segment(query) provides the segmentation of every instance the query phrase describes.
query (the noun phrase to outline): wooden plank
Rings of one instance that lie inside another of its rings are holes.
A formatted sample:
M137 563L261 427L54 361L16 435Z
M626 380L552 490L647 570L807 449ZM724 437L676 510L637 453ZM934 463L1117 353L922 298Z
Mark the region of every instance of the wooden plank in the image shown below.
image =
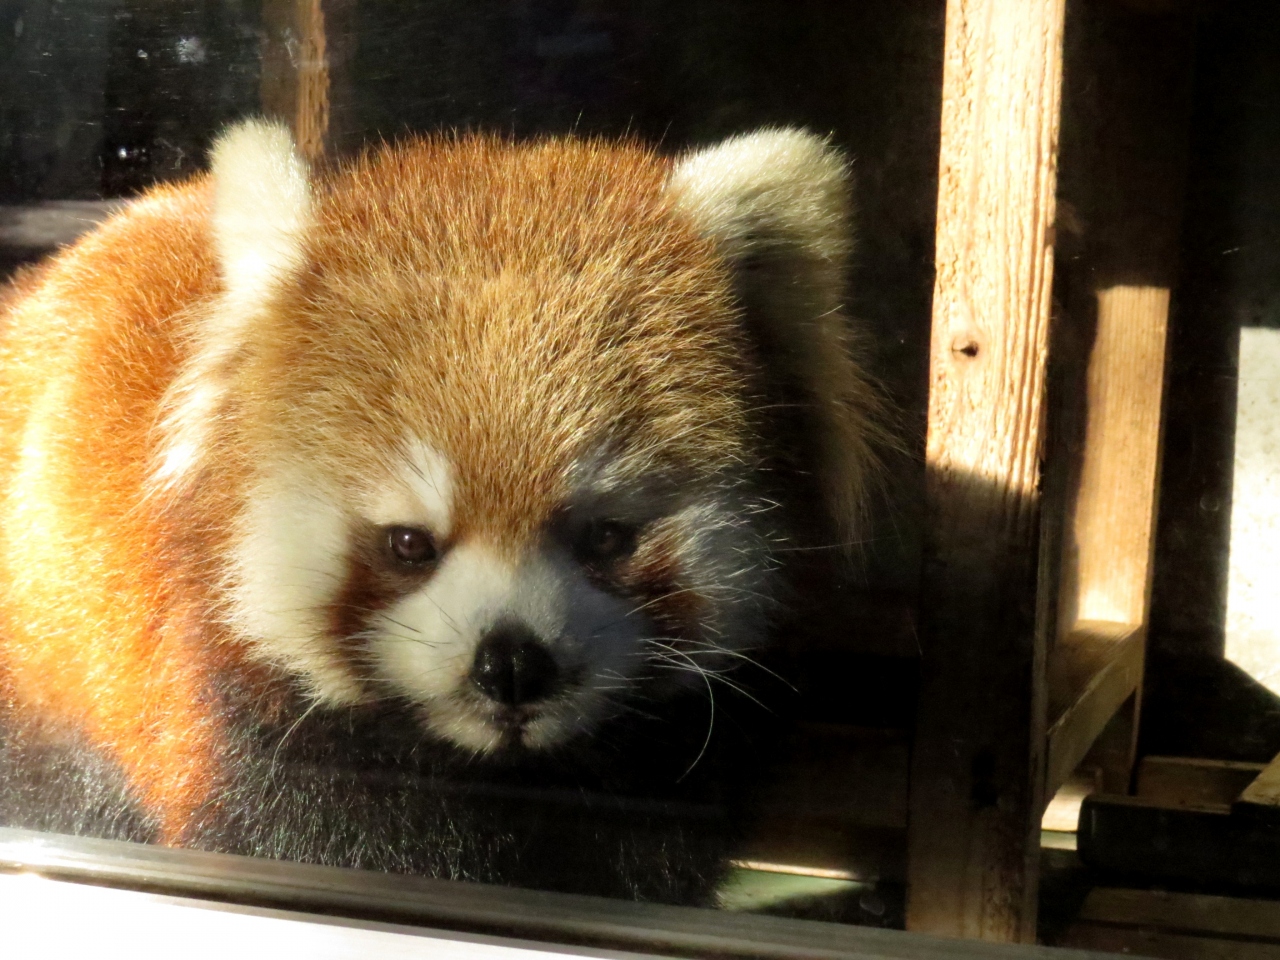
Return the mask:
M1217 886L1238 889L1280 890L1280 832L1274 824L1254 817L1238 816L1222 805L1169 806L1142 798L1098 794L1084 799L1076 845L1082 861L1092 868L1153 883L1189 883L1198 887Z
M1078 771L1066 779L1049 800L1041 819L1041 830L1053 833L1074 834L1077 830L1080 811L1084 798L1099 791L1100 779L1096 771ZM1045 846L1045 839L1042 834L1041 845Z
M1181 757L1147 756L1139 762L1136 789L1136 796L1168 806L1217 806L1226 810L1266 766L1260 764Z
M1243 898L1153 890L1099 887L1091 890L1077 915L1080 920L1161 928L1165 930L1204 934L1217 934L1273 940L1280 944L1280 901Z
M1111 0L1082 0L1073 6L1067 41L1060 192L1063 208L1058 296L1062 305L1054 342L1054 457L1070 462L1057 601L1057 635L1069 649L1078 623L1096 621L1145 625L1149 618L1162 440L1161 422L1170 290L1177 265L1189 121L1194 24L1187 11L1168 5L1121 5ZM1093 749L1108 789L1129 791L1135 754L1145 643L1143 635L1095 691L1120 713L1110 726L1098 700L1091 705L1089 721L1069 732L1067 722L1053 732L1059 748L1074 740L1067 752L1050 745L1050 787L1089 749L1088 738L1106 729L1108 742ZM1050 654L1056 671L1071 653ZM1062 704L1053 704L1049 717L1061 717ZM1061 689L1051 680L1051 697Z
M1248 806L1268 808L1275 810L1280 807L1280 756L1276 756L1242 792L1239 797L1239 803Z
M1131 624L1105 621L1079 622L1075 629L1057 643L1048 656L1049 716L1052 724L1072 710L1096 683L1098 675L1112 666L1123 651L1139 639L1142 628Z
M1072 925L1057 946L1171 960L1280 960L1280 945L1274 944L1214 938L1086 922L1079 922Z
M926 481L926 538L922 593L922 675L909 804L907 928L945 935L1009 941L1033 939L1045 721L1043 654L1034 626L1041 442L1051 286L1064 5L1062 0L947 0Z
M1145 624L1148 610L1169 300L1168 287L1119 285L1096 290L1096 333L1089 360L1086 390L1086 417L1080 478L1069 508L1069 532L1074 546L1063 565L1059 603L1064 625L1084 621L1111 621L1130 624Z
M1074 631L1056 644L1049 657L1049 715L1052 719L1047 732L1048 745L1045 771L1046 795L1051 795L1071 774L1117 711L1137 690L1142 677L1144 629L1125 624L1091 621L1079 623Z
M287 122L293 130L300 149L306 158L313 160L324 154L331 139L332 101L335 67L340 60L334 53L349 41L349 31L334 31L334 21L344 24L354 0L263 0L262 15L264 34L260 87L262 110L267 116Z
M873 882L885 880L901 883L905 878L905 833L900 829L854 825L838 820L811 819L792 821L775 819L772 825L746 840L736 852L735 865L750 869L810 876Z

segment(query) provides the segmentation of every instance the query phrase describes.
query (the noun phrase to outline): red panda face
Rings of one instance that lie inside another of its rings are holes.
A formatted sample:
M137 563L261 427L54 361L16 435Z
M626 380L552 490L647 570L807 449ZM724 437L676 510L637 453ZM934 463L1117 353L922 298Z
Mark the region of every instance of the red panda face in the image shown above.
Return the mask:
M661 697L728 666L733 652L760 642L770 585L769 544L757 522L763 511L747 483L730 475L678 478L645 473L649 453L630 462L624 453L590 453L565 466L553 508L521 539L503 538L488 524L464 525L464 505L486 478L467 475L440 449L415 441L394 451L400 467L371 473L360 487L347 491L307 470L283 470L262 481L248 500L236 554L238 618L263 641L263 649L311 678L316 694L333 701L391 698L415 705L428 731L483 753L509 744L541 749L590 730L604 717L624 709L637 697Z
M224 565L227 622L257 656L294 673L321 703L339 704L391 699L413 705L426 732L482 754L514 746L538 751L590 732L607 716L689 685L703 685L762 639L773 593L775 521L758 479L767 455L756 412L767 379L736 300L733 249L766 240L774 198L740 224L719 194L724 182L689 164L677 169L638 146L562 141L520 146L484 138L421 141L371 154L349 169L312 181L279 129L250 123L229 135L215 152L215 224L226 289L194 336L194 351L172 393L156 483L179 491L189 477L237 488ZM779 131L789 150L829 153L813 138Z

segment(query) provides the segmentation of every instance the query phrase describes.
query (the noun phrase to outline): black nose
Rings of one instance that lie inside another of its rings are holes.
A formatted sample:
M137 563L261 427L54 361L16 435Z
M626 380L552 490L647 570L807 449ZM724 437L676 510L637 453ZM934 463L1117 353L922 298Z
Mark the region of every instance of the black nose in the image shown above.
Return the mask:
M510 706L532 703L547 697L555 687L559 672L555 658L528 628L514 624L501 624L489 631L482 639L477 648L470 676L477 687L494 700Z

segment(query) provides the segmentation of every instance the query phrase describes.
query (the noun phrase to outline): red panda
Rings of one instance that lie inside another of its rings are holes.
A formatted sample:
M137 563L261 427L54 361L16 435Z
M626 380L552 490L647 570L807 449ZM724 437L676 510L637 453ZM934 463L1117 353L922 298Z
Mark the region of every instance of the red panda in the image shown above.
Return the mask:
M70 829L394 869L417 838L383 825L354 852L336 853L326 831L359 803L274 792L274 766L292 728L369 705L396 704L402 737L477 757L533 757L591 738L611 718L639 704L651 713L682 689L707 683L763 642L786 575L786 551L825 517L850 536L872 458L875 399L847 345L843 300L847 191L844 159L821 139L797 130L763 130L670 160L636 143L567 138L521 143L480 135L430 137L375 149L346 165L309 170L284 127L249 120L216 142L209 175L154 189L7 291L0 321L0 674L12 765L32 761L34 738L62 744L64 763L26 801L46 806L57 783L81 806ZM127 802L127 813L85 785L106 778ZM333 721L330 748L341 747L343 722ZM231 841L230 823L257 841Z

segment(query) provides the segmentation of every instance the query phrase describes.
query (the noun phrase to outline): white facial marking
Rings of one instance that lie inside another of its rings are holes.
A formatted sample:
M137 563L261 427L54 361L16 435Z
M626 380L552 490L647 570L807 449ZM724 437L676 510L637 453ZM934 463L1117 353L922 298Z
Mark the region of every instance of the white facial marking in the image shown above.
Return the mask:
M714 688L718 673L735 665L734 652L760 641L772 580L767 543L751 520L755 506L728 480L679 505L636 487L629 496L621 478L601 494L597 476L593 495L615 498L622 512L664 511L647 523L658 557L670 557L672 583L639 586L673 591L696 612L672 637L655 616L661 596L633 595L601 585L565 545L536 541L515 557L472 538L444 546L439 562L386 609L369 617L360 635L373 676L356 678L331 638L330 609L349 576L356 516L382 525L418 524L441 536L449 531L456 479L449 461L435 449L420 443L380 489L346 505L335 490L301 468L274 471L256 484L238 521L229 588L232 621L263 659L297 673L319 699L330 704L356 703L369 693L409 701L431 734L483 755L517 743L529 750L548 749L597 728L643 686L644 696L663 698L682 688ZM490 631L506 625L529 632L555 662L555 683L537 700L510 705L490 698L472 678L478 648Z
M231 624L254 643L254 650L264 659L301 674L317 696L334 703L352 703L362 696L358 682L333 654L324 621L327 606L343 584L346 573L348 522L336 496L299 471L284 471L261 480L248 496L246 509L238 519L236 540L232 551Z
M453 501L453 468L447 457L436 449L420 441L412 441L406 447L404 460L390 482L383 485L368 499L367 518L381 526L400 525L425 527L441 541L451 533Z
M520 742L536 749L558 743L598 718L603 705L600 688L611 685L605 674L633 669L626 659L638 642L637 625L626 620L630 604L593 587L578 568L534 552L515 566L481 544L462 544L447 553L427 584L389 609L371 651L380 677L397 691L423 707L433 732L480 753L497 748L503 740L503 729L497 721L498 708L473 689L468 678L479 642L488 630L500 623L516 623L533 631L554 657L562 676L575 678L559 696L529 707Z

